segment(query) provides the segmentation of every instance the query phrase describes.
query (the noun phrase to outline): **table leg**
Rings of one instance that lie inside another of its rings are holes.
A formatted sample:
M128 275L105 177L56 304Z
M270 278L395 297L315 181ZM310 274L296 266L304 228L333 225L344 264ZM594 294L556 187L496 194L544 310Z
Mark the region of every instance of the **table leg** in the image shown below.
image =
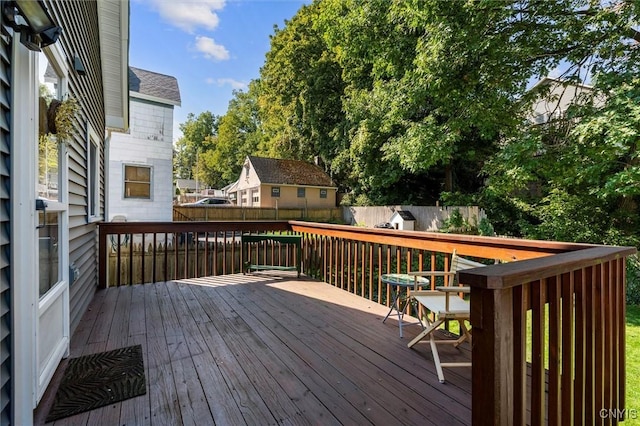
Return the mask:
M403 338L402 324L402 320L404 313L400 311L399 300L400 292L392 285L392 297L393 297L390 309L389 311L383 320L383 324L390 315L395 308L398 316L399 332L400 338Z

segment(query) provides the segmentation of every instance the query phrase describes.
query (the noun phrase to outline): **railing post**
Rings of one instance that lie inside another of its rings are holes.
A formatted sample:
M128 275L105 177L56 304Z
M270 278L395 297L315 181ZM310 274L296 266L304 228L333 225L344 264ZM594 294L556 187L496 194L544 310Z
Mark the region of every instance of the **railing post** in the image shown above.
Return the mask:
M99 260L98 269L98 288L102 289L106 289L107 277L108 253L106 247L106 231L103 227L99 225L98 228L99 239L98 244L98 256Z
M514 409L514 395L512 389L514 378L512 321L513 311L513 288L491 289L472 287L471 294L471 322L473 326L472 365L472 422L473 426L482 425L508 425L513 424Z

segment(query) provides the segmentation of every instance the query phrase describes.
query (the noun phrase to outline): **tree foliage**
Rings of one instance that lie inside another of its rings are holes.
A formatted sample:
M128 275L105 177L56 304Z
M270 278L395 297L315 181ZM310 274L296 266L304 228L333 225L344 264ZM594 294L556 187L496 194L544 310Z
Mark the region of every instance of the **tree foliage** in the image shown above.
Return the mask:
M176 178L189 179L198 178L202 180L208 180L203 172L197 172L204 169L197 167L199 156L210 149L215 146L215 137L217 134L220 117L216 116L208 111L200 113L197 117L194 113L189 113L186 122L180 124L179 127L183 135L175 144L174 167L174 174ZM212 184L215 182L207 182Z
M260 76L246 91L236 92L227 112L204 137L188 130L178 148L180 173L193 173L193 153L201 153L199 170L207 170L209 180L227 184L235 180L245 155L256 154L307 160L319 157L347 196L345 201L356 204L429 203L438 200L473 199L488 210L498 233L578 241L633 243L637 240L640 171L638 161L640 118L639 42L638 21L640 2L628 0L603 2L587 0L488 0L466 1L418 0L317 0L303 8L282 28L275 28ZM531 90L532 82L553 72L569 84L592 84L591 97L568 107L563 120L544 126L531 126L532 101L549 96L543 85ZM198 127L192 115L184 127Z

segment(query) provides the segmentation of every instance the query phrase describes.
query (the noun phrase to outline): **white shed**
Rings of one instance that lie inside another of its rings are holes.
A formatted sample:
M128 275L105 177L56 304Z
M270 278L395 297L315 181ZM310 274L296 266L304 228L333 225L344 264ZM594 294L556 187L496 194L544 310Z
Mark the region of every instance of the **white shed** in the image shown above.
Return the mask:
M416 219L410 211L403 210L399 210L394 212L389 221L395 229L404 230L415 230L415 225Z

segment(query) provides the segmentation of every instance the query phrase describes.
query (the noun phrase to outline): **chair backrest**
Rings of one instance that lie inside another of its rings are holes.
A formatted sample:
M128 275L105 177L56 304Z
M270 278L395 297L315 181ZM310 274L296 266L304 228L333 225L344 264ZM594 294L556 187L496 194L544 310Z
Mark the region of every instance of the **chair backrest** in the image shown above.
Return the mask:
M455 249L452 254L451 261L450 272L457 272L462 270L486 266L487 265L477 262L461 257L457 253ZM457 283L457 275L455 279Z

